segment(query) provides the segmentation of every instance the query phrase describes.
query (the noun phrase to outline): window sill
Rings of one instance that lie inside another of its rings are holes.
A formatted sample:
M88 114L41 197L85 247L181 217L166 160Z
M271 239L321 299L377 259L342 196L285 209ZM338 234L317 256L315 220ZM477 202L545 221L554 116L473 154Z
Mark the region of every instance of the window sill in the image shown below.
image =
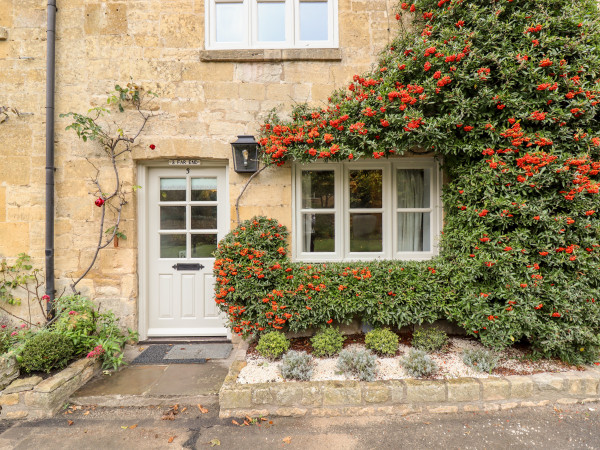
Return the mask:
M200 60L204 62L270 62L293 61L341 61L342 58L341 49L319 48L309 48L307 49L249 49L227 50L205 50L200 52Z

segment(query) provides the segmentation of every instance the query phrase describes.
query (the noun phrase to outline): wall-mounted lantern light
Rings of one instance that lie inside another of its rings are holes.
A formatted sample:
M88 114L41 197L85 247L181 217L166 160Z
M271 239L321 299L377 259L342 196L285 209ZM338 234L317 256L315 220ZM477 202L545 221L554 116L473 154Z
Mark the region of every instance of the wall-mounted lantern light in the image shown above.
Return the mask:
M235 172L240 173L252 173L257 172L259 164L258 157L258 150L259 144L256 142L254 137L250 135L239 135L237 140L230 145L232 145L234 168Z

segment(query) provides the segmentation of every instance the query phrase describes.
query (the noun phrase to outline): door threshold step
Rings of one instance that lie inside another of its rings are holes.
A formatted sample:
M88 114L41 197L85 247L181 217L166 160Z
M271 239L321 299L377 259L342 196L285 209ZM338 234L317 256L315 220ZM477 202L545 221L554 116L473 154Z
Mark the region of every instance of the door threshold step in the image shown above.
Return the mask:
M199 344L222 343L231 343L231 340L226 337L151 337L137 343L140 345L165 344Z

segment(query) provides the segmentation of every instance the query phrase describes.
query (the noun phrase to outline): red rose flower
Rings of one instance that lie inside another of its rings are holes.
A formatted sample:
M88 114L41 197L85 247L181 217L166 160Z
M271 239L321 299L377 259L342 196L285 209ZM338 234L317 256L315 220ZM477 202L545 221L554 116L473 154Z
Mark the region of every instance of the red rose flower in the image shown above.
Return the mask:
M97 200L96 198L95 204L96 206L101 207L104 203L105 202L103 198L98 198Z
M149 148L152 150L153 150L157 147L153 144L150 144Z

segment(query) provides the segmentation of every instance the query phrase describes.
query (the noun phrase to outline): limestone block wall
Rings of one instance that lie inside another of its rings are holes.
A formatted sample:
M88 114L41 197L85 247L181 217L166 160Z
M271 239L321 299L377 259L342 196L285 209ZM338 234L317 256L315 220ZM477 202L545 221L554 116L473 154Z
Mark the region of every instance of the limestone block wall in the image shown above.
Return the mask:
M232 170L230 143L240 134L256 134L262 118L274 107L284 103L284 113L295 102L324 103L332 90L346 84L353 74L367 70L397 32L393 0L339 0L339 49L248 52L224 52L204 51L204 0L58 0L56 35L56 265L57 287L62 288L84 271L96 246L98 209L94 206L89 179L95 171L85 159L99 163L100 148L79 141L73 132L64 131L68 122L57 115L71 111L84 112L92 105L101 105L116 82L126 83L130 78L159 93L160 118L151 121L132 159L122 162L123 181L136 185L136 164L149 160L166 160L170 158L196 158L229 161L231 219L235 220L235 200L249 175L238 175ZM24 251L33 256L36 264L42 268L44 255L46 2L35 0L0 0L0 27L7 38L0 41L0 105L15 107L22 113L0 125L0 256L13 257ZM137 327L137 243L136 198L125 207L122 227L129 238L117 247L105 250L80 289L118 313L129 327ZM257 214L271 215L291 228L291 167L264 171L251 185L241 203L241 219Z

